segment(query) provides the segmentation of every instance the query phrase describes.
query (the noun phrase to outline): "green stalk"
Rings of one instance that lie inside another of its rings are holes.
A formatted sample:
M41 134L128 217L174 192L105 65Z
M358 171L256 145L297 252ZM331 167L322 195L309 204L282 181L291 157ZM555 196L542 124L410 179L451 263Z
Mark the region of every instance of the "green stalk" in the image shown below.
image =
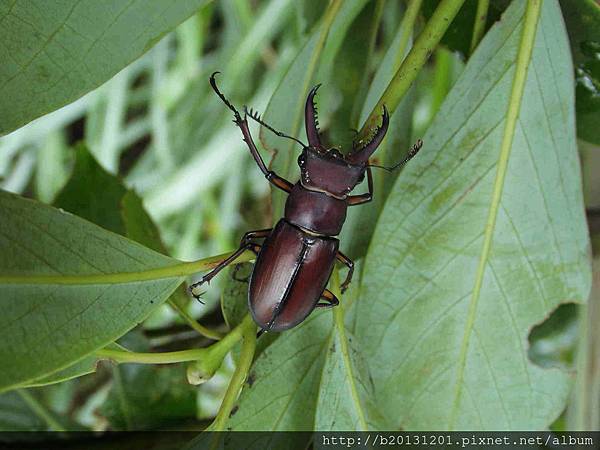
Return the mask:
M243 326L239 325L217 342L209 347L203 348L161 353L144 353L124 351L104 348L95 352L96 356L102 358L106 358L118 363L164 364L178 363L182 362L201 361L204 365L213 366L217 361L219 366L224 357L239 340L242 336L243 332Z
M400 25L401 29L401 33L400 44L396 56L395 67L399 67L405 55L410 39L413 35L414 28L418 15L423 0L408 0L407 7Z
M54 418L52 413L45 408L28 390L24 389L17 389L16 392L34 413L46 423L51 431L61 431L63 432L67 430Z
M449 420L449 430L453 429L458 415L470 336L473 329L485 271L490 254L495 227L515 131L521 104L529 65L533 49L542 0L528 0L526 9L521 39L519 47L504 129L497 166L490 207L485 228L482 248L466 320L465 331L458 360L458 367L454 397L454 401Z
M240 356L234 373L228 387L217 415L212 426L212 431L223 431L233 408L234 404L237 399L249 372L253 359L256 347L256 327L250 315L247 315L240 325L243 335L243 341ZM210 448L217 448L219 436L216 433Z
M223 338L223 334L214 330L212 330L204 326L197 322L194 318L189 315L187 311L170 298L168 301L169 305L174 309L187 324L201 335L214 340L219 340Z
M108 284L130 283L135 282L169 278L184 277L199 272L205 271L213 268L225 259L231 255L231 253L227 253L191 262L182 262L171 266L132 272L113 273L105 274L77 275L0 275L0 284L46 284L69 285ZM235 263L247 262L255 259L256 255L250 251L246 251L235 260Z
M478 3L476 13L472 38L470 49L470 53L472 54L479 43L483 35L487 18L489 6L489 0L478 0Z
M440 40L463 4L465 0L442 0L423 30L383 94L373 109L359 133L359 139L364 139L368 137L369 132L379 124L384 104L391 114L393 113L417 76L419 72Z

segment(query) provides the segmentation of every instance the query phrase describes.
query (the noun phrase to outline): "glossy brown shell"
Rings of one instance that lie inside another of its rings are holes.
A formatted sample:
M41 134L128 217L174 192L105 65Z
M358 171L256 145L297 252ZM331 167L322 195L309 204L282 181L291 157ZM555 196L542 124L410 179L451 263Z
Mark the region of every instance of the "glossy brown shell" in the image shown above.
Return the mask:
M321 235L334 236L340 233L346 217L347 204L345 200L337 199L321 192L311 191L303 187L301 183L297 183L293 188L286 202L285 209L285 218L291 223L302 227Z
M256 261L249 287L249 308L256 323L263 329L270 331L282 331L293 327L303 321L315 308L332 272L339 244L336 238L314 236L305 232L282 218L264 242Z

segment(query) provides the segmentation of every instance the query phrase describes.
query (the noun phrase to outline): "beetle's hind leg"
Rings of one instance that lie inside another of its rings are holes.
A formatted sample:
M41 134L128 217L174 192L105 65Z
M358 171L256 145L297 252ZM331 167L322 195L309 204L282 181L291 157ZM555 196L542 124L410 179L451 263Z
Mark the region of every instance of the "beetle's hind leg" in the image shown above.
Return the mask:
M337 251L336 258L341 262L349 268L346 278L340 287L340 291L343 293L345 292L351 282L354 270L354 262L340 251Z
M256 337L257 339L262 335L267 332L267 329L263 329L261 328L257 333Z
M200 280L189 287L190 292L195 299L202 303L201 298L202 292L197 294L197 289L205 283L209 283L219 272L233 262L247 250L253 251L256 255L260 250L262 245L250 242L245 242L240 248L227 258L221 262L211 271L203 276Z
M321 295L321 299L325 301L324 302L320 302L316 304L316 307L323 308L331 308L339 305L339 301L337 297L330 291L326 288Z
M242 246L251 241L251 239L256 239L265 238L272 232L272 228L267 229L247 231L241 239L240 246ZM234 268L233 272L231 276L235 281L241 282L248 283L250 278L251 274L247 276L239 279L237 275L242 264L236 264Z

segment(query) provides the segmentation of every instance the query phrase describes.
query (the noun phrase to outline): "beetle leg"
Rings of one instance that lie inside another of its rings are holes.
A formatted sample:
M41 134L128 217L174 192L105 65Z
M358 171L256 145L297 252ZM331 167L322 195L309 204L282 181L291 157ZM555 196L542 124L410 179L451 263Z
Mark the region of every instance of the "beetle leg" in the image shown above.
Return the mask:
M330 291L326 288L321 295L321 299L322 299L326 302L324 303L320 303L322 302L317 303L315 307L324 308L331 308L339 305L339 301L335 295Z
M219 90L216 84L215 78L216 72L210 76L210 83L213 89L219 97L234 114L234 122L240 129L243 135L243 139L246 143L255 161L269 182L275 186L289 193L293 187L292 183L276 174L276 173L268 169L257 148L250 133L246 113L243 118L238 111Z
M253 251L256 255L260 250L261 246L258 244L248 242L243 245L235 252L227 258L219 263L213 270L203 276L200 281L190 285L189 290L192 295L196 300L200 300L201 293L196 294L194 291L199 287L205 283L209 283L219 272L230 264L238 258L244 251L249 250Z
M370 167L365 168L367 172L368 192L363 194L358 195L348 196L346 200L349 207L350 206L357 205L369 202L373 199L373 181L371 169Z
M257 333L256 337L257 339L263 334L267 332L267 329L260 329Z
M265 238L272 232L272 228L267 229L255 230L246 232L243 236L240 241L240 247L245 245L249 243L253 239ZM240 265L236 264L233 272L232 277L235 281L247 283L249 281L250 275L244 278L237 278L237 272L239 271Z
M241 239L240 244L240 246L244 245L249 242L252 239L264 238L268 236L272 231L272 228L268 228L270 229L253 230L246 232Z
M337 251L336 258L341 262L347 266L349 270L347 274L346 278L339 288L343 294L346 290L352 279L354 268L354 262L340 251Z

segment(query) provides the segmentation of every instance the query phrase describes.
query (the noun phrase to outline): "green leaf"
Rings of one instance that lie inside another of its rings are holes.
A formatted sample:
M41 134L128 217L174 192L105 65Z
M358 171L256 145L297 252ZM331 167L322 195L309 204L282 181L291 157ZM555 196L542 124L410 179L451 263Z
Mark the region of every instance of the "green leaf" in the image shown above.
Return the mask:
M163 36L205 4L207 0L158 0L150 2L143 0L133 0L126 2L119 0L108 0L100 2L94 0L50 2L37 0L25 2L1 2L0 9L2 24L0 31L0 58L4 61L0 68L0 96L3 100L0 104L0 135L6 134L38 117L69 103L102 84L126 66L151 48Z
M98 364L101 358L93 355L84 358L72 365L45 376L32 380L22 386L24 388L44 386L63 382L85 375L95 372ZM105 348L109 349L127 351L114 342L107 345Z
M62 382L95 372L100 358L93 356L86 357L72 365L56 372L30 381L22 387L35 387L48 385Z
M47 423L35 413L17 391L5 393L0 396L0 431L4 432L27 431L47 431L48 427Z
M569 1L561 0L560 2L569 35L576 74L576 92L577 132L579 137L600 146L600 129L598 125L600 118L600 5L592 0Z
M390 429L384 425L383 418L379 415L375 401L373 382L363 356L355 340L347 330L341 330L339 324L331 333L320 383L315 421L315 430L326 431L361 431Z
M181 263L65 212L0 190L0 209L3 219L0 225L0 289L3 313L0 319L0 359L6 363L0 374L0 390L26 383L71 365L95 350L104 347L140 322L165 300L182 281Z
M585 302L590 288L589 246L582 200L580 172L575 144L572 71L568 43L557 2L544 1L522 97L512 89L517 56L522 42L524 7L534 3L515 1L498 24L487 34L446 99L424 139L424 150L403 170L382 212L365 263L361 293L357 306L355 333L365 353L383 415L394 421L394 426L412 429L541 429L547 427L565 405L571 377L557 369L545 370L528 361L527 337L532 326L542 321L560 302ZM509 101L513 112L520 105L513 139L504 137Z
M184 364L179 364L162 367L155 365L121 364L113 368L113 382L109 394L98 412L108 419L112 430L141 430L165 427L195 418L196 410L196 388L186 382L186 368ZM140 352L146 352L150 350L150 343L141 333L136 330L125 336L122 343L129 349Z
M248 282L239 281L250 276L254 266L251 262L238 265L239 268L235 274L236 279L233 278L233 273L236 272L236 266L234 266L223 275L226 279L223 291L221 303L222 312L226 323L231 330L241 323L244 318L248 313Z
M75 214L101 227L119 234L125 235L125 227L118 207L127 190L114 176L106 171L96 162L94 158L84 145L80 144L75 149L75 164L70 178L55 200L54 206Z

